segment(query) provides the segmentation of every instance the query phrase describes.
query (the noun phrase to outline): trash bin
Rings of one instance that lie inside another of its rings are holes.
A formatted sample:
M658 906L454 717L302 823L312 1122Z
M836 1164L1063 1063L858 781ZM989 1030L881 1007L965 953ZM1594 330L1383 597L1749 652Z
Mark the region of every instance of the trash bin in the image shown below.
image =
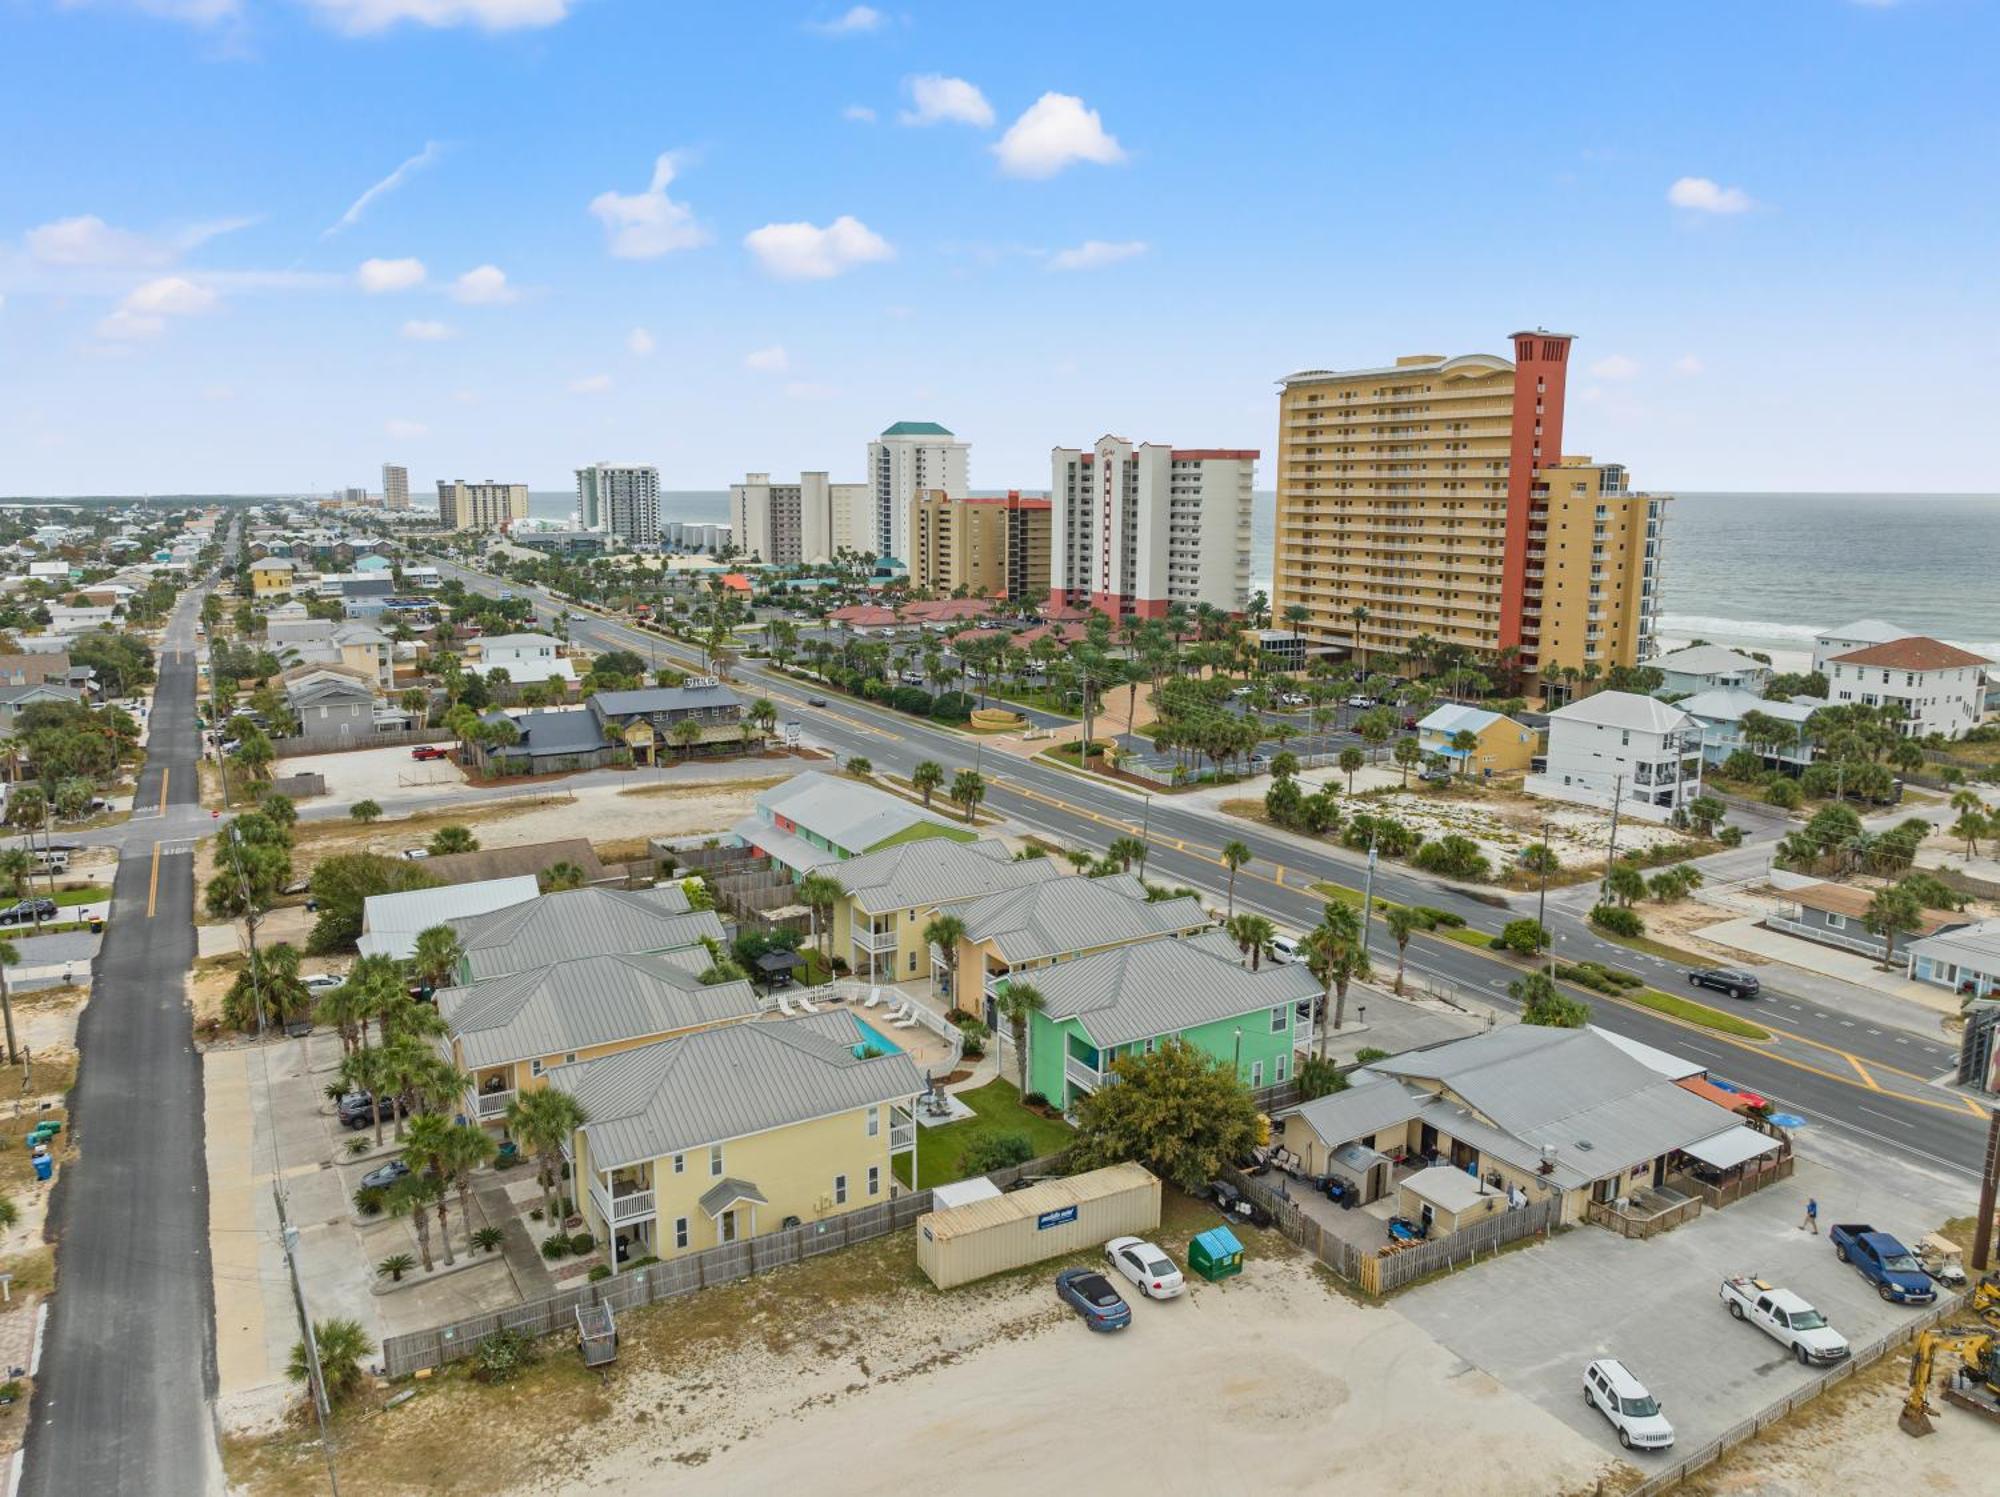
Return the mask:
M92 917L89 922L89 929L92 934L102 934L104 929L104 921L102 917Z
M53 1159L45 1150L34 1155L32 1162L35 1175L38 1181L46 1182L52 1178L53 1168Z
M1242 1244L1227 1227L1217 1227L1200 1233L1192 1240L1189 1250L1189 1266L1208 1281L1215 1282L1242 1272Z

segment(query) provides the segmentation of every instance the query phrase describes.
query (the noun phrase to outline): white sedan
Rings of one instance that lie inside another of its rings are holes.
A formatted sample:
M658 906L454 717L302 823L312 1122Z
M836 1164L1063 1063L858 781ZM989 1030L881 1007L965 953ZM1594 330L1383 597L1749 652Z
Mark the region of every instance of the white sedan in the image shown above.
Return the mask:
M1185 1292L1185 1282L1181 1273L1161 1249L1142 1239L1127 1236L1112 1239L1105 1246L1105 1255L1112 1265L1150 1298L1167 1300Z
M303 986L308 990L314 992L327 991L344 985L346 981L345 974L338 972L329 972L309 975L302 979Z

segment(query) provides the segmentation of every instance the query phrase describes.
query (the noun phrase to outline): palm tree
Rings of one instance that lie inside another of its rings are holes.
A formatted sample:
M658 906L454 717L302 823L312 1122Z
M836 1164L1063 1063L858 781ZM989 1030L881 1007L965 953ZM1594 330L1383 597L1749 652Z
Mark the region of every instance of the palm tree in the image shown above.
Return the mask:
M442 1199L443 1187L437 1177L421 1172L414 1172L403 1177L390 1187L384 1201L385 1208L392 1217L408 1217L415 1229L421 1264L426 1274L434 1271L430 1234L431 1208Z
M479 845L476 837L469 828L458 824L448 824L438 829L433 835L428 845L430 856L441 856L476 851Z
M1045 1007L1045 997L1031 982L1011 978L996 997L996 1010L1009 1024L1017 1063L1020 1095L1028 1096L1027 1041L1031 1017Z
M414 1173L435 1182L438 1188L430 1204L435 1213L447 1268L454 1265L448 1218L448 1193L444 1164L445 1157L452 1147L449 1137L453 1125L442 1115L426 1112L413 1118L404 1142L402 1157Z
M1479 741L1477 735L1469 729L1460 729L1453 734L1450 740L1450 747L1455 754L1459 756L1461 771L1465 777L1470 778L1474 754L1479 750Z
M497 1152L497 1143L483 1128L465 1121L453 1121L444 1136L437 1160L438 1171L445 1184L457 1192L461 1222L466 1231L468 1253L473 1242L470 1208L474 1171L491 1161Z
M936 762L928 759L917 764L912 774L912 785L921 793L924 807L928 810L934 792L944 781L944 768Z
M344 1056L352 1054L361 1047L366 1024L373 1013L370 1003L370 997L365 988L350 981L322 993L314 1006L314 1018L319 1022L334 1027L339 1035Z
M464 949L455 932L450 926L441 924L427 928L418 934L410 960L411 974L424 989L433 990L456 980L465 955Z
M378 1150L383 1144L383 1135L380 1104L392 1096L394 1080L392 1058L382 1049L366 1047L365 1042L363 1047L346 1056L342 1062L338 1073L344 1090L368 1093L373 1100L374 1142Z
M1352 906L1340 901L1328 901L1324 907L1322 922L1305 939L1309 968L1325 987L1328 1012L1320 1027L1319 1060L1324 1061L1329 1030L1338 1030L1344 1022L1344 1007L1348 984L1355 978L1369 976L1370 964L1359 916Z
M1395 993L1400 997L1403 992L1406 952L1411 935L1424 924L1423 918L1411 907L1392 903L1387 906L1384 917L1386 925L1397 946L1398 960L1394 986Z
M958 772L953 780L950 791L950 799L964 807L966 821L972 824L977 806L985 799L986 791L984 779L976 770L966 769Z
M309 1386L312 1378L312 1350L316 1350L324 1393L329 1404L339 1403L359 1391L365 1383L364 1363L373 1355L374 1345L360 1321L351 1318L339 1317L313 1323L313 1349L301 1338L293 1347L286 1373L291 1381Z
M1227 916L1234 918L1233 902L1234 884L1237 872L1240 868L1253 860L1251 850L1241 840L1230 840L1222 847L1220 856L1228 871Z
M1277 933L1274 923L1262 916L1248 912L1230 917L1225 928L1249 962L1252 971L1260 970L1262 957L1269 949Z
M7 1063L11 1065L17 1062L19 1052L16 1039L10 989L5 974L5 966L18 963L20 958L18 950L11 941L0 939L0 1016L4 1016L4 1022Z
M1108 861L1117 864L1122 871L1129 872L1133 862L1143 859L1145 850L1144 845L1138 838L1127 835L1122 835L1110 841L1105 854Z
M946 974L946 988L954 1006L960 1006L956 982L959 960L959 943L967 931L963 920L955 914L938 914L925 926L922 934L925 941L938 949Z
M554 1220L554 1194L564 1153L577 1129L589 1120L583 1107L572 1094L549 1086L518 1094L505 1113L506 1130L536 1158L538 1168L537 1179L543 1190L544 1217Z
M544 894L583 888L588 880L586 871L574 862L561 860L548 867L541 876L541 885Z
M1988 818L1975 811L1968 810L1961 813L1951 828L1953 834L1966 842L1966 855L1968 859L1977 855L1977 845L1979 837L1991 834L1992 825ZM1960 797L1954 797L1955 804ZM1962 797L1966 792L1959 792Z
M816 940L822 955L830 961L834 909L846 891L832 875L810 872L799 881L796 891L799 901L811 911L814 919Z

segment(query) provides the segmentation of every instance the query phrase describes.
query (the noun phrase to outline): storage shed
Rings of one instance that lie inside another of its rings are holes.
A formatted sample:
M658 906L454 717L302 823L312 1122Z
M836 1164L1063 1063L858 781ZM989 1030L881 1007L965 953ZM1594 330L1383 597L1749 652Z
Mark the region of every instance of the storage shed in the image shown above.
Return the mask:
M1097 1246L1115 1236L1148 1234L1160 1225L1161 1182L1141 1165L1128 1162L927 1214L916 1221L918 1265L939 1288L951 1288L991 1275Z
M1425 1225L1431 1238L1443 1237L1507 1208L1506 1193L1486 1185L1465 1170L1442 1164L1421 1170L1399 1183L1401 1215Z

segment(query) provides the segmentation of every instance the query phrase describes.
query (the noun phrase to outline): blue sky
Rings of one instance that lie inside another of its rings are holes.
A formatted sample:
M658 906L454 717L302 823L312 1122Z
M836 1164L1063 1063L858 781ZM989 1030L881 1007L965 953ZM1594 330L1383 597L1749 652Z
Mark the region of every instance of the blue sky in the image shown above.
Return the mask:
M0 0L0 494L301 490L377 482L380 462L407 462L416 487L453 475L567 488L574 465L599 458L657 462L666 488L720 488L747 469L859 477L866 437L897 418L938 419L972 441L975 486L1045 486L1048 449L1113 431L1139 439L1273 450L1276 378L1293 368L1369 366L1408 352L1505 351L1509 331L1538 323L1580 335L1567 447L1625 461L1653 489L1988 489L1999 121L1988 76L2000 25L1972 0L1646 6L970 4L690 4L672 0Z

